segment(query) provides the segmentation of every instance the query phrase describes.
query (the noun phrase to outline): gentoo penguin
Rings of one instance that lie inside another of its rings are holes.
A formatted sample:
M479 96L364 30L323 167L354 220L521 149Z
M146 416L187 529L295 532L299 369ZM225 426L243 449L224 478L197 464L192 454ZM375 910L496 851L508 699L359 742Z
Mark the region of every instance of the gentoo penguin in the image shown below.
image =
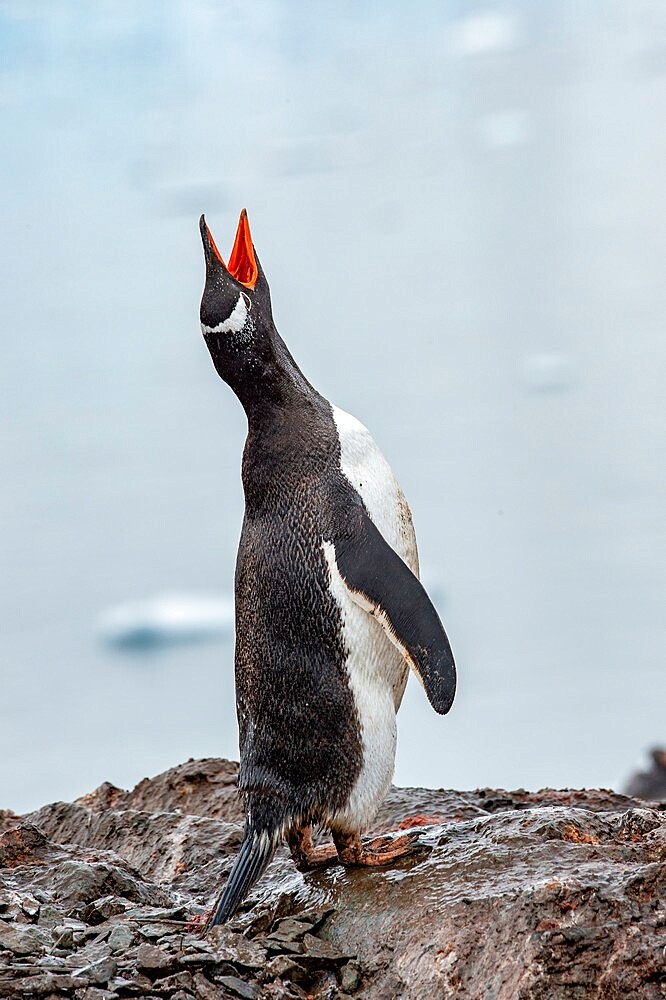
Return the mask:
M381 865L412 849L409 837L383 838L365 844L361 839L392 782L396 744L396 716L411 666L437 713L448 713L455 695L455 664L441 620L418 579L418 556L410 509L393 473L366 428L357 419L330 403L305 378L275 328L267 281L252 242L247 216L243 209L229 262L225 265L203 216L199 222L207 272L200 310L201 329L216 371L237 395L247 415L248 429L242 463L245 510L235 572L235 675L240 744L240 789L244 798L246 821L242 845L208 927L226 921L236 910L285 837L296 864L303 869L337 860L344 865ZM314 847L311 827L330 829L333 845Z

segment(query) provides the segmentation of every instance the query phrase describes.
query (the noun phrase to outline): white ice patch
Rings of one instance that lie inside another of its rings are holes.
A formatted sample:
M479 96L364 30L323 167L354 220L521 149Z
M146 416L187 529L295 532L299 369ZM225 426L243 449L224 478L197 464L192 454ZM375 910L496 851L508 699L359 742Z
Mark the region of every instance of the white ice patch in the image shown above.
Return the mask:
M341 446L341 470L362 499L372 520L384 538L418 577L419 571L417 546L409 507L402 491L388 463L365 426L352 415L332 404L334 419Z
M236 304L233 310L227 319L221 322L214 327L209 327L201 322L201 327L204 334L208 334L232 332L238 332L242 330L246 322L248 311L244 296L240 293Z
M363 754L361 771L345 807L330 820L341 830L357 832L368 827L389 787L393 776L397 735L396 714L403 693L408 668L402 656L388 640L380 623L352 597L337 567L334 544L324 540L323 549L330 574L330 591L339 607L343 624L343 638L347 651L346 670L360 725Z

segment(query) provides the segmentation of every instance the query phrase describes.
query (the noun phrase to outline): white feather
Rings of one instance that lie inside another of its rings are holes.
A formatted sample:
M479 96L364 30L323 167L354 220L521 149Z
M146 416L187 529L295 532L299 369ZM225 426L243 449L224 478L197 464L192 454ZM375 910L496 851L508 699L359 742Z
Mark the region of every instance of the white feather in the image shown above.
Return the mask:
M333 543L325 540L323 547L329 570L331 591L340 609L347 652L346 667L360 726L363 749L362 768L345 807L331 821L337 829L359 832L369 825L390 785L394 768L397 730L396 714L401 702L409 669L403 651L388 630L385 616L359 595L350 591L339 572ZM333 413L341 448L341 470L362 499L371 518L385 539L418 576L418 555L409 507L390 467L368 431L355 417L334 406Z
M367 429L356 417L333 405L333 414L341 445L341 468L343 473L362 498L372 520L385 539L407 564L414 574L419 576L418 554L409 506L390 466Z
M388 641L379 622L359 606L351 597L337 566L333 543L323 542L323 548L330 574L330 589L340 609L343 625L344 640L347 651L346 669L360 725L363 755L361 771L345 807L331 819L332 826L344 832L358 832L369 825L390 786L394 768L396 744L396 710L402 696L407 672L405 661Z
M202 323L201 324L202 331L206 334L232 332L238 332L243 329L247 316L247 306L244 296L240 292L236 305L227 319L219 323L214 327L209 327Z

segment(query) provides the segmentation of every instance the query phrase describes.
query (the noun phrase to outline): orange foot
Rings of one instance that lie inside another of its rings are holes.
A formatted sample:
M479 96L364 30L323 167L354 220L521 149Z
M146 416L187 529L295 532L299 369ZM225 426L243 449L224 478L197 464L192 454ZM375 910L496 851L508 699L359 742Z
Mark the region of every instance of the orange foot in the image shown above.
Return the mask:
M204 933L206 929L209 920L212 918L213 910L211 909L201 914L197 914L191 917L184 927L187 933Z
M405 835L395 838L386 836L376 838L364 844L358 834L347 835L334 833L334 838L339 858L342 864L350 866L354 865L377 866L387 864L398 858L411 854L415 848L416 835Z
M312 839L312 829L309 825L291 831L287 836L288 845L293 859L298 869L304 872L315 867L319 867L338 862L338 853L334 845L314 846Z
M433 815L417 814L403 819L398 825L397 830L404 830L431 825L439 825L446 821L442 815Z

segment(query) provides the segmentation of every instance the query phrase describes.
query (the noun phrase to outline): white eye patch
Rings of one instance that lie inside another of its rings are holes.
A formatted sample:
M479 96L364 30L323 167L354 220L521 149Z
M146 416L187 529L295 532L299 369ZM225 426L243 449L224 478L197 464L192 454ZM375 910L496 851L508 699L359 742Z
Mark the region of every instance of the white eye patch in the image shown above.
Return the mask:
M244 328L248 312L246 301L242 293L241 293L233 310L227 319L221 322L214 327L209 327L201 322L201 327L204 334L209 334L231 332L238 332Z

